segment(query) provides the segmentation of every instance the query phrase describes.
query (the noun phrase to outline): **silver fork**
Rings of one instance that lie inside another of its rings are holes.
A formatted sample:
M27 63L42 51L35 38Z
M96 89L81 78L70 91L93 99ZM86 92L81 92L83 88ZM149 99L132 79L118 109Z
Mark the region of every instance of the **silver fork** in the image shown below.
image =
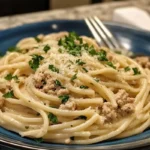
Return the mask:
M109 30L102 22L98 17L94 16L94 17L85 18L85 21L87 25L94 37L97 42L100 46L105 46L109 48L114 51L117 51L124 54L125 55L131 57L133 56L133 53L132 52L127 50L123 48L113 35Z

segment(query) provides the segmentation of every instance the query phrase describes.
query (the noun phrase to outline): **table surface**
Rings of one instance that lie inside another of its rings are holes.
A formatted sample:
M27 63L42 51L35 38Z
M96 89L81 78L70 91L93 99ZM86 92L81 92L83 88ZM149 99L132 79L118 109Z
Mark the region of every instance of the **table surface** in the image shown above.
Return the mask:
M64 9L55 10L49 11L44 11L35 13L31 13L27 14L13 16L1 17L0 20L0 30L1 30L13 27L24 24L29 23L37 22L41 21L57 19L82 19L86 17L87 16L92 16L96 15L102 19L103 20L107 21L112 19L113 10L117 8L123 7L134 6L135 6L147 11L150 15L150 0L123 0L125 1L111 2L102 3L92 5L88 5L79 7Z
M11 16L1 17L0 20L0 30L2 30L29 23L37 22L42 21L58 19L82 19L88 16L93 16L95 15L99 17L103 20L105 21L109 21L112 20L112 16L113 12L114 9L122 7L135 6L147 11L150 15L150 0L124 0L126 1L114 2L109 2L100 4L88 5L79 7L64 9L55 10L49 11L45 11L33 13L26 14L20 15ZM148 147L138 148L138 150L150 150L150 146ZM0 150L7 150L9 149L0 146Z

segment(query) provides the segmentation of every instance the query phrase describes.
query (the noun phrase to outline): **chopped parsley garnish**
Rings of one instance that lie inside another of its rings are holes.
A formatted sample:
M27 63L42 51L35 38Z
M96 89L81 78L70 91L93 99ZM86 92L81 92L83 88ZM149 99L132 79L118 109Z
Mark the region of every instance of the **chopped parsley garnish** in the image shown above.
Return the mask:
M77 59L79 60L76 60L76 63L79 65L84 66L82 65L87 64L80 59Z
M61 99L61 100L63 104L67 102L69 99L69 95L62 95L58 97Z
M113 51L118 54L122 54L122 52L118 50L115 50L117 51Z
M59 73L59 69L57 68L53 65L49 65L49 68L51 71Z
M54 83L58 86L62 86L60 81L59 80L55 80Z
M124 71L127 72L131 70L129 67L130 66L128 66L124 68Z
M57 116L52 113L49 113L48 116L49 120L53 123L55 124L59 122L58 121Z
M15 75L14 77L11 73L9 74L4 78L9 81L13 79L16 80L18 80L18 76Z
M39 69L40 61L44 59L45 58L39 55L35 54L33 55L32 56L32 60L29 61L29 64L31 68L35 71L37 70L38 67Z
M73 136L69 138L72 140L74 140L76 138Z
M113 63L109 61L105 63L107 64L107 65L115 69L117 68L113 65Z
M132 68L132 69L134 73L134 75L137 75L142 73L137 69L139 68Z
M45 45L43 49L45 52L46 53L50 50L50 46L49 45Z
M82 89L88 89L90 87L82 85L79 87Z
M81 56L83 50L84 51L85 51L89 53L89 55L93 56L98 55L99 55L99 60L104 61L104 60L106 61L107 59L105 55L106 53L107 52L103 53L105 52L100 52L98 53L94 47L93 45L88 45L88 43L83 43L82 37L81 39L75 32L70 32L69 35L66 36L62 38L58 41L58 45L61 46L63 46L65 49L65 51L72 55L77 56ZM79 65L83 65L82 63Z
M71 81L74 81L77 77L77 73L73 75L71 79Z
M14 80L18 80L18 76L16 75L12 77Z
M91 46L87 49L89 53L91 56L97 55L97 53L95 49L94 50L94 46Z
M107 55L106 51L102 50L99 52L98 53L98 60L101 61L108 61L107 57L105 56Z
M11 75L13 74L9 74L4 78L7 80L11 80L13 76Z
M63 47L66 52L72 55L77 56L81 56L83 51L86 51L89 55L94 56L96 55L98 60L101 61L108 61L107 54L107 52L106 51L101 49L98 53L98 50L97 52L94 46L92 45L87 44L89 43L83 43L82 38L81 38L74 32L70 32L69 35L66 36L62 38L58 41L58 45ZM75 62L79 65L83 66L86 63L84 62L79 59ZM116 67L109 63L107 64L114 68ZM62 50L60 49L57 51L62 52Z
M87 50L88 50L89 46L86 42L85 44L83 44L84 49Z
M83 67L82 69L86 72L88 72L88 70L87 69Z
M69 54L76 56L81 55L81 49L82 45L81 44L83 43L82 38L81 38L74 32L70 32L68 36L66 36L63 38L62 38L58 41L58 45L61 46L62 46L66 49ZM78 42L79 44L76 43Z
M76 120L80 119L85 120L87 119L87 117L82 115L74 119Z
M70 63L73 64L74 64L73 61L69 60Z
M34 37L34 38L38 43L41 42L41 39L37 38L39 37Z
M33 140L37 143L39 143L43 142L43 138L37 138Z
M19 52L19 48L15 47L17 46L13 46L7 49L9 50L7 51L12 52Z
M70 54L74 56L80 56L81 54L81 45L77 45L74 49L70 49L68 52Z
M8 92L3 95L4 98L14 98L15 97L13 91L12 90Z
M78 40L80 43L81 45L83 42L82 38L81 38L76 34L78 33L72 32L70 32L69 35L69 37L75 40Z
M65 38L61 38L58 42L59 47L60 46L62 46L66 47L68 45L64 42L66 42Z
M58 50L61 54L63 51L60 47Z

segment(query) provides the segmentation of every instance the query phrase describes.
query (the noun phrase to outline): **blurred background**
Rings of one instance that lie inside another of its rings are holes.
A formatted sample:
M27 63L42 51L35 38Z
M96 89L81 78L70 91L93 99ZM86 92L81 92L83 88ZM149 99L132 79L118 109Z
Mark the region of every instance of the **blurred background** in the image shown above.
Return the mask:
M89 5L97 3L102 3L114 1L122 1L120 0L0 0L0 16L4 16L11 15L27 13L40 11L56 9L64 8L68 8L78 6L85 5Z

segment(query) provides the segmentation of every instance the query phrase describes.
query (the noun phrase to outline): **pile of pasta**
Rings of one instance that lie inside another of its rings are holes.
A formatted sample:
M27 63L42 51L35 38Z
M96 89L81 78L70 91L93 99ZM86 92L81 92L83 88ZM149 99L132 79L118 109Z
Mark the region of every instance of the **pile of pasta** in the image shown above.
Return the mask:
M105 47L99 47L93 39L85 36L79 36L73 32L62 32L46 35L39 35L35 37L24 38L14 47L9 48L5 55L0 58L0 126L7 129L20 134L21 136L35 139L41 142L46 141L46 142L72 144L90 144L99 142L110 139L117 139L139 134L149 127L150 123L150 94L149 96L150 88L149 69L142 68L136 61L123 55L114 52Z

